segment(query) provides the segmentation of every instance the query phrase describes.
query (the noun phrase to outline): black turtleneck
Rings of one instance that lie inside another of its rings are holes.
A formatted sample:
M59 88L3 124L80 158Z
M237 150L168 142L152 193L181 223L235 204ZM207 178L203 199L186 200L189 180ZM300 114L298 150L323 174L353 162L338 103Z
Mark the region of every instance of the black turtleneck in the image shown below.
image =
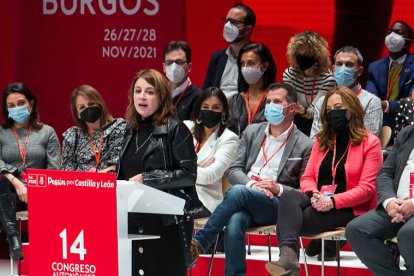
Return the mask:
M338 185L336 189L335 194L347 191L346 190L346 183L345 164L347 157L348 152L345 153L349 143L350 139L349 134L349 130L347 129L342 131L338 131L336 135L336 149L335 166L340 158L344 155L344 156L337 167L335 180L334 183ZM323 185L328 185L332 184L332 166L333 150L329 150L325 157L322 161L319 171L318 180L318 190L320 190Z
M154 130L153 120L150 118L143 120L138 120L138 130L133 133L132 137L123 157L121 161L120 172L118 178L120 179L127 180L132 177L138 174L143 172L145 168L143 158L146 151L147 151L151 136Z

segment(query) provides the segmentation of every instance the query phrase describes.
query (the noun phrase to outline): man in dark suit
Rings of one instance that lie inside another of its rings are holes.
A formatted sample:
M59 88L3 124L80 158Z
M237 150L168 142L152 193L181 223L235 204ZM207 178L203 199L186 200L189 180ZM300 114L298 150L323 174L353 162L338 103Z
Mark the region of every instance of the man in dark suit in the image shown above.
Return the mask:
M414 245L413 241L414 231L414 178L412 181L410 174L414 172L414 126L408 126L400 132L394 146L385 161L378 175L377 182L377 191L378 201L376 210L371 211L351 221L346 228L346 238L357 255L366 266L376 275L385 275L389 276L404 275L414 275ZM384 241L397 236L398 242L398 248L402 257L404 258L406 270L401 270L398 264L393 260L393 256L388 246Z
M395 120L396 110L399 99L409 96L414 83L414 55L410 54L409 50L413 42L413 29L406 23L402 21L396 21L391 26L385 39L385 44L389 51L389 56L376 61L370 64L368 68L368 80L366 90L374 94L382 100L382 108L384 113L383 124L389 126L394 130L395 126Z
M226 192L223 202L219 204L209 219L204 228L196 233L193 239L191 247L194 259L198 256L196 252L208 250L218 233L225 227L224 241L226 256L225 275L244 275L246 271L245 258L245 229L255 226L276 224L279 198L284 191L299 188L299 180L304 171L309 158L312 145L312 140L301 132L294 126L293 121L297 98L295 89L287 83L278 83L269 85L265 115L269 122L248 125L244 132L238 148L236 157L228 171L228 179L233 186Z
M177 117L182 121L191 119L192 108L198 101L201 96L202 91L198 87L191 83L188 73L191 71L191 48L185 41L171 41L164 49L164 59L163 66L164 72L169 80L173 101L173 103Z
M231 8L225 18L223 18L224 22L223 38L229 43L228 47L213 54L210 61L204 82L202 88L205 89L212 86L221 88L225 94L227 98L239 92L239 81L238 70L236 61L239 52L243 46L249 43L256 21L256 17L254 11L249 7L241 3L237 3Z

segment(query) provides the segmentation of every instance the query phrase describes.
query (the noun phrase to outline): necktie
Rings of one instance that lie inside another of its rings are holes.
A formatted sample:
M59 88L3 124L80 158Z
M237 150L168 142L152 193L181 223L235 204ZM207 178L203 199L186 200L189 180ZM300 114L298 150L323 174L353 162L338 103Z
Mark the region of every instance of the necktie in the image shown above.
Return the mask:
M392 85L393 86L388 88L391 89L390 95L388 100L394 100L398 98L399 92L399 81L400 77L398 73L400 69L402 66L402 64L399 64L395 61L394 60L391 64L389 75L388 85Z

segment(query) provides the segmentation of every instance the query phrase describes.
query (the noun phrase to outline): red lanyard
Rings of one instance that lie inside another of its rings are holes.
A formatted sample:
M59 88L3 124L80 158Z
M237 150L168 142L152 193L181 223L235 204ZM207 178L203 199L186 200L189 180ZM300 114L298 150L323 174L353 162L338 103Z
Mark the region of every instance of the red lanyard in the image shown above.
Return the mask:
M386 100L388 100L392 89L396 81L400 75L402 70L402 66L401 66L397 73L394 76L392 80L390 80L390 72L391 68L389 69L388 74L388 84L387 89Z
M294 127L292 126L286 138L283 142L275 151L270 157L268 160L265 150L266 142L266 136L262 144L262 150L263 156L265 160L265 162L262 167L261 167L259 171L259 176L262 170L271 160L281 149L287 142L292 132Z
M13 127L14 136L15 136L17 143L20 155L22 159L24 167L26 164L26 158L28 142L31 129L31 127L28 128L28 131L25 140L24 144L24 148L22 149L18 135L15 127Z
M266 92L267 91L263 92L262 98L261 98L254 111L252 115L251 113L249 103L249 92L247 93L246 110L247 108L248 118L248 125L250 125L253 121L261 105L267 94Z
M100 161L100 157L102 148L103 135L103 131L101 132L99 142L98 148L98 152L96 152L96 149L92 139L92 137L88 129L88 135L89 141L93 151L94 157L95 155L96 165L98 165Z
M360 94L362 90L362 87L357 91L356 96L358 97Z
M303 75L302 77L302 81L305 95L305 99L308 106L310 106L312 104L314 97L315 78L313 78L311 94L310 93L311 99L310 103L308 100L308 96L305 84L304 77Z
M174 106L176 109L178 105L182 98L184 94L187 90L187 89L191 83L190 81L189 81L184 89L181 93Z
M345 156L349 149L351 142L350 140L348 144L348 145L345 151L341 157L335 165L336 151L336 141L334 141L334 146L332 162L331 168L332 172L332 183L335 184L336 171L338 166L341 161Z
M195 152L198 153L200 151L201 147L200 143L198 141L195 146Z

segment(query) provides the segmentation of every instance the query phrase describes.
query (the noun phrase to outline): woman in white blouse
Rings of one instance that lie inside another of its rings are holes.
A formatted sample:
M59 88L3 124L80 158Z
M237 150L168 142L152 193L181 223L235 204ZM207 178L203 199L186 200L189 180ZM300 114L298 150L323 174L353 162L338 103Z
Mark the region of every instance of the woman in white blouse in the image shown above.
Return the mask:
M222 178L235 156L239 140L237 135L235 134L226 127L228 120L229 112L227 99L221 89L214 87L210 87L205 90L194 108L192 116L193 121L183 121L192 132L194 139L194 145L198 160L196 188L199 198L203 204L203 210L196 215L195 218L209 216L223 199L222 186Z

